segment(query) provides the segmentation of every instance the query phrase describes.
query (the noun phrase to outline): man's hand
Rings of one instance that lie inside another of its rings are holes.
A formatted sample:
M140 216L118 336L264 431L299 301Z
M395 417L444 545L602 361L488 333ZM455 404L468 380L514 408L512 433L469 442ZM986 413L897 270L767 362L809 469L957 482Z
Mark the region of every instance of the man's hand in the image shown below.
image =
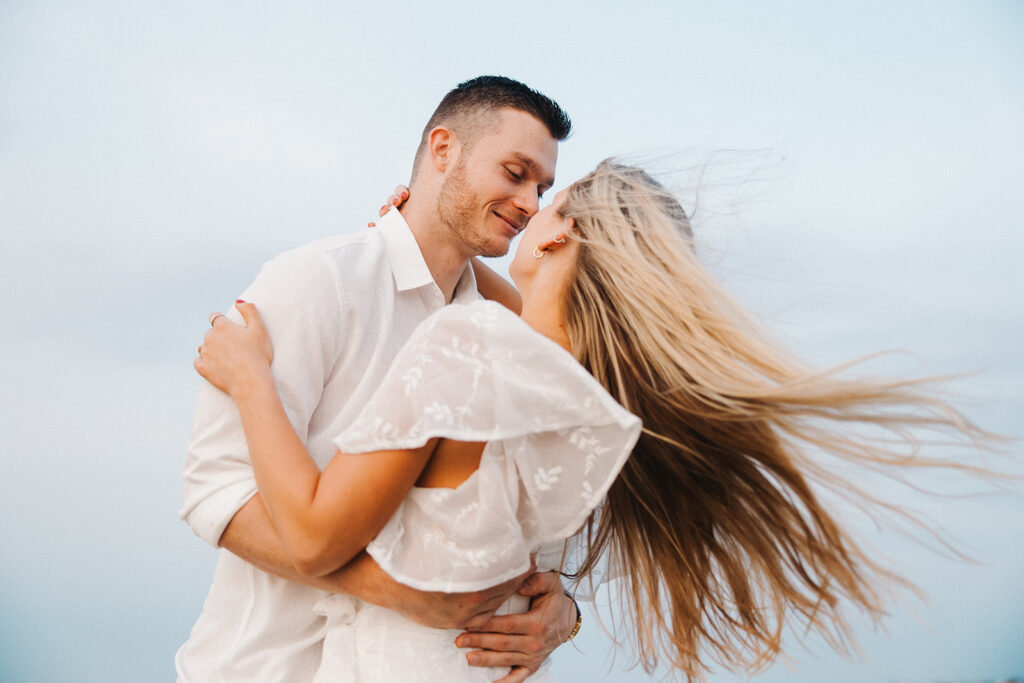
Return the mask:
M397 582L383 571L365 551L336 572L322 577L303 577L297 573L267 512L261 497L258 493L237 512L220 539L220 545L255 566L273 575L330 592L343 593L398 612L410 620L430 627L448 629L480 628L487 623L499 606L515 593L537 569L533 565L523 574L500 585L469 593L422 592Z
M511 596L529 584L535 574L536 567L532 565L527 572L504 583L478 591L466 593L421 592L398 583L390 583L387 597L382 599L380 595L375 603L399 612L408 619L433 628L482 630L493 621L494 612Z
M576 623L575 605L563 592L559 576L555 571L535 574L520 588L519 593L532 598L530 611L524 614L496 616L485 623L460 635L455 641L459 648L478 648L468 653L467 658L470 665L483 667L496 666L512 666L512 672L497 683L519 683L535 672L548 656L568 637Z

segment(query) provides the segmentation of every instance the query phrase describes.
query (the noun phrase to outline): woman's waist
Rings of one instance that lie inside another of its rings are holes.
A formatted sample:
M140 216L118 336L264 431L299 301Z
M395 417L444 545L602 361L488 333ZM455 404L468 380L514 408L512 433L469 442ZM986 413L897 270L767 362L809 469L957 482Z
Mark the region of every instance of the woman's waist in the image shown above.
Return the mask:
M353 624L366 626L378 623L413 630L420 630L456 634L461 633L462 629L443 629L430 627L411 620L407 618L397 611L362 601L356 599L355 612ZM528 612L530 605L530 598L513 593L495 612L496 615L518 614Z

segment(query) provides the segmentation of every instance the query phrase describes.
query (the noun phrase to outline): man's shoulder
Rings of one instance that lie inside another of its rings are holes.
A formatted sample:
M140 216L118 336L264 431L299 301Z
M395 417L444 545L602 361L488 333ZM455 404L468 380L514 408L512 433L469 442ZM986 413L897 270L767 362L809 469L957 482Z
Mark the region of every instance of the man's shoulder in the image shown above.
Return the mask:
M281 254L281 257L295 253L311 252L320 254L329 261L341 261L352 258L364 259L371 253L375 251L383 252L384 246L384 240L380 233L372 228L365 228L355 232L327 236L296 247Z
M389 272L383 238L369 228L356 232L326 237L282 252L264 263L258 275L244 294L254 298L242 297L258 303L261 296L291 300L296 296L308 296L317 292L332 298L340 296L347 283L376 281Z
M360 231L324 237L293 248L280 253L265 264L264 269L268 266L294 271L314 270L331 271L335 274L352 274L358 266L360 271L376 268L386 259L386 249L383 237L370 227Z

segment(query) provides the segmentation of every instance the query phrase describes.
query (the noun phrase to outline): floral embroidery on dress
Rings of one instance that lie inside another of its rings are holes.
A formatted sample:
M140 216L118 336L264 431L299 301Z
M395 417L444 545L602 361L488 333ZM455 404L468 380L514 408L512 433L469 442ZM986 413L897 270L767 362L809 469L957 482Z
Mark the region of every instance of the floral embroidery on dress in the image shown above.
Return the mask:
M510 579L528 569L532 552L573 535L601 502L640 435L640 420L623 409L565 350L532 330L519 318L498 304L480 301L469 305L449 305L418 326L358 419L334 443L345 453L417 447L434 437L486 443L478 469L456 489L414 489L366 551L395 579L421 590L456 592L476 590Z
M550 490L553 484L558 482L558 475L562 470L562 466L557 466L546 470L542 468L537 470L534 475L534 483L539 490L546 491Z

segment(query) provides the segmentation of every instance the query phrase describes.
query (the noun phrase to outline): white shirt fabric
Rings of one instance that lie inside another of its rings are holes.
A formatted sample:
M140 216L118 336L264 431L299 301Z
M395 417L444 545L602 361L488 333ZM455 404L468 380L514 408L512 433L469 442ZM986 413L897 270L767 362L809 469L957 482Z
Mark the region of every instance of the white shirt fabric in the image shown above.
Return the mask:
M394 210L377 220L375 228L318 241L285 253L267 264L241 298L256 305L269 330L274 350L272 369L286 412L317 464L323 469L335 452L332 439L349 427L380 384L394 358L418 324L445 305L444 297L432 278L413 235L399 212ZM298 683L311 680L320 663L324 616L313 608L327 593L272 576L222 549L203 611L175 659L179 681L249 681ZM206 384L200 391L184 474L185 492L181 516L199 537L216 546L231 517L257 492L237 407L227 395ZM471 267L467 267L456 287L453 302L468 303L479 299ZM242 320L234 308L227 315L234 323Z
M439 310L417 328L357 420L334 441L343 454L419 447L434 437L486 443L477 470L456 488L414 488L366 550L386 572L403 583L425 591L460 592L477 590L506 581L526 571L535 551L539 570L560 569L567 539L575 534L604 497L640 437L641 420L624 409L566 350L531 329L524 321L497 303L481 301ZM432 683L482 683L506 676L509 670L471 668L454 642L458 631L440 631L409 622L397 613L334 594L317 603L329 620L317 682L386 683L392 681ZM522 612L526 604L511 604L506 609ZM546 671L530 680L550 680Z

